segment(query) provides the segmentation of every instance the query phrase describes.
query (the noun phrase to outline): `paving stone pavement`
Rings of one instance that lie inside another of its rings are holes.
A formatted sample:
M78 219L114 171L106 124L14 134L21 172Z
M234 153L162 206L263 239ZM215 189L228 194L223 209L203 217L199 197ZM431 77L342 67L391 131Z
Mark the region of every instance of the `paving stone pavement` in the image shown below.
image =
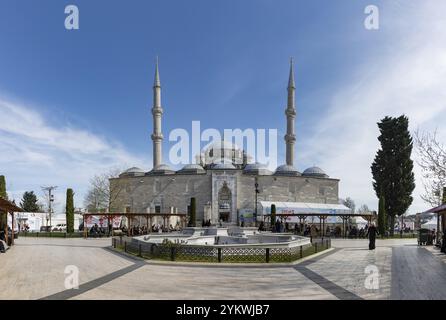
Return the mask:
M308 266L309 269L330 281L361 298L368 299L386 299L390 298L391 275L391 264L392 248L388 247L378 247L374 250L369 250L366 248L342 248L335 254L330 255ZM366 289L366 281L370 274L365 272L367 267L373 268L377 267L379 284L378 289Z
M107 299L196 299L235 299L239 300L250 299L254 300L261 299L336 299L334 296L291 268L276 268L272 269L258 268L194 268L147 265L135 271L122 277L81 295L74 297L76 299L94 299L101 296Z
M392 275L391 298L402 300L427 299L431 300L446 299L446 267L441 259L435 259L430 251L416 246L407 246L403 247L394 247L392 254Z
M65 290L65 268L69 265L77 266L79 270L79 283L82 284L131 265L132 262L107 252L103 248L110 245L110 239L87 240L83 239L26 238L18 238L14 246L4 254L0 254L0 299L37 299L60 292Z
M433 251L416 245L416 239L379 240L375 251L367 251L367 240L333 240L332 244L336 249L294 266L278 267L220 267L160 265L149 264L139 259L129 258L110 250L110 239L83 239L19 238L16 245L5 254L0 254L0 299L207 299L382 299L431 299L436 298L445 299L446 269L444 256ZM79 267L80 283L79 289L66 290L64 286L65 272L67 264ZM366 266L377 266L379 285L378 289L367 289L365 284L368 276Z

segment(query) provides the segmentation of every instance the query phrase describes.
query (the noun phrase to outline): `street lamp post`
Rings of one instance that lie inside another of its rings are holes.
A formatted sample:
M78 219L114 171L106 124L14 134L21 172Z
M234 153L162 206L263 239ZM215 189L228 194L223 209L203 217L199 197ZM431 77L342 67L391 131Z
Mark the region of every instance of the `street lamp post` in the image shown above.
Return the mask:
M258 178L256 176L255 181L255 204L254 221L254 226L257 227L257 222L258 204L258 192L259 194L258 186L259 186L258 182Z

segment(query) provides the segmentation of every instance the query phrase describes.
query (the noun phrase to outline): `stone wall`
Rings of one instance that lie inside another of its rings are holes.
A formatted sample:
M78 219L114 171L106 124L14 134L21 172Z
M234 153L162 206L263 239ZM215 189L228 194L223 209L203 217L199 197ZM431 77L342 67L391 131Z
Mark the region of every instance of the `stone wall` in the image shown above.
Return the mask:
M111 212L125 212L126 208L131 212L140 213L155 212L155 206L160 206L163 213L170 212L170 207L175 207L179 213L187 213L187 208L192 197L196 198L197 219L198 225L203 220L206 203L212 204L212 222L216 223L218 219L218 203L215 198L219 190L213 190L216 176L229 176L233 182L228 184L237 190L232 190L236 204L233 209L255 209L255 194L254 190L255 176L243 174L241 170L216 171L209 170L204 174L179 174L154 176L152 175L116 178L110 180L111 190ZM277 176L258 176L259 190L258 200L322 203L338 203L338 186L339 180L335 179L321 178ZM231 215L234 224L236 221L235 215Z

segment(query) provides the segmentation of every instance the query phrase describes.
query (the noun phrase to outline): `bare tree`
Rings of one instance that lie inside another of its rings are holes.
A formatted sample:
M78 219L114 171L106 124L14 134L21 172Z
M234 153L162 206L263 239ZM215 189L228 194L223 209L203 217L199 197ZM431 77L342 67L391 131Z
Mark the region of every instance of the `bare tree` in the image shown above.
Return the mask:
M422 168L422 176L424 189L424 193L420 196L424 201L434 207L440 205L442 201L442 190L445 185L446 187L446 147L438 141L436 129L433 133L425 132L421 132L418 130L414 133L417 152L419 155L418 165Z
M371 211L367 205L365 204L364 204L360 206L358 210L357 208L357 213L359 214L363 214L370 213Z
M355 202L352 198L348 197L344 200L342 200L342 204L344 204L344 205L352 210L352 213L355 213L355 206L356 208Z
M87 193L84 200L84 205L86 209L90 212L99 212L103 211L108 212L110 208L114 205L118 198L124 186L123 184L112 184L111 186L109 179L118 177L119 173L123 170L115 168L104 173L93 176L90 180L90 188Z

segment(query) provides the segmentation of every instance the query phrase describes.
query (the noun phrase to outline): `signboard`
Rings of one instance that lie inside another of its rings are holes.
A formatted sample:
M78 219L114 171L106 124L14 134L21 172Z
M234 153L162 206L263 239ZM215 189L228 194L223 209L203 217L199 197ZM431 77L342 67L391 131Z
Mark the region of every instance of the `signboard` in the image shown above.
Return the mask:
M87 216L85 219L86 226L89 228L94 226L96 223L99 227L108 228L108 217L104 216ZM113 228L118 228L121 226L122 216L114 216L110 218L110 224L111 222Z
M240 222L249 223L253 222L254 220L254 213L249 209L240 209L239 212L239 218Z
M300 223L299 216L278 216L280 215L276 216L276 219L281 220L285 223L285 222L292 223ZM325 224L338 224L342 223L342 219L340 217L332 216L328 216L325 220ZM319 217L315 216L307 216L305 222L307 224L318 224L320 221ZM266 221L269 221L269 215L267 219Z

